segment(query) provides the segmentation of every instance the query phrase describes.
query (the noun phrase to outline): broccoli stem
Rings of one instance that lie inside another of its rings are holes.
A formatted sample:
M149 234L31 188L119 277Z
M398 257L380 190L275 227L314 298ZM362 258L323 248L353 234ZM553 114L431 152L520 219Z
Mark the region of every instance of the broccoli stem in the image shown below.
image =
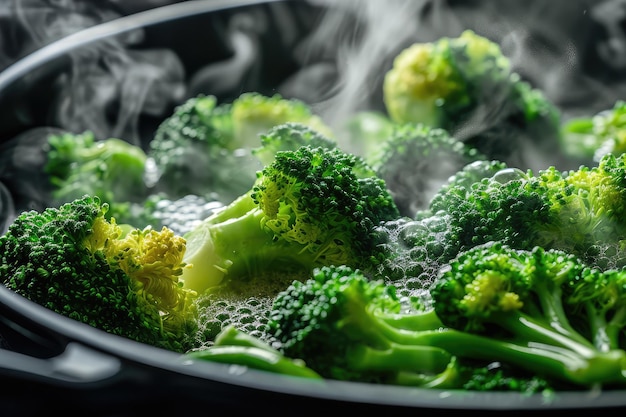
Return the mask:
M352 369L363 371L383 371L400 372L404 371L421 373L426 374L437 374L444 371L452 359L452 355L448 352L440 348L426 345L404 345L396 343L391 343L383 349L377 349L363 345L359 345L353 349L350 349L347 354L347 361Z
M617 309L608 320L605 312L598 310L593 302L588 301L583 304L589 317L590 331L594 346L599 350L603 352L607 352L611 350L620 348L620 336L626 323L626 306Z
M417 312L408 314L400 313L382 313L384 312L377 313L378 317L382 319L387 323L396 328L416 331L436 329L444 326L437 315L434 309L430 309L423 312Z
M567 344L574 340L582 345L586 345L591 346L586 338L585 338L571 326L568 316L564 309L563 302L563 293L561 287L562 284L556 276L543 276L535 279L534 291L536 292L541 308L540 312L534 312L536 317L546 317L548 325L557 332L567 338ZM549 286L545 283L552 283Z
M599 383L626 383L626 352L619 350L604 352L595 351L587 346L579 346L573 341L567 346L564 336L546 328L540 329L534 324L527 326L522 319L517 324L511 319L511 325L526 329L520 330L529 336L526 340L519 336L518 341L506 341L447 328L437 330L411 331L396 329L389 326L384 330L386 337L396 343L411 345L423 345L441 348L456 356L466 358L507 362L533 371L541 375L546 375L577 384L588 386ZM556 339L557 344L540 341L542 339L549 340L551 332ZM381 325L381 331L386 327Z
M321 376L309 368L305 366L303 362L291 359L286 357L279 352L253 346L225 345L211 347L203 350L190 352L184 355L185 358L192 359L197 359L221 363L246 366L251 368L281 374L316 379L321 379Z
M222 283L223 279L234 279L252 276L270 268L274 269L287 268L294 270L299 266L307 270L313 267L310 253L304 251L304 245L298 245L294 243L282 244L274 239L274 234L262 225L266 215L261 209L253 208L241 216L214 223L207 221L187 234L187 252L185 256L185 262L193 266L182 273L182 279L186 287L201 293Z
M359 323L352 321L342 323L342 331L367 339L370 346L382 346L392 350L389 356L392 369L395 355L411 355L411 349L401 349L396 346L424 346L441 349L455 356L476 359L507 362L535 372L542 375L546 375L577 384L588 386L599 383L626 383L626 352L619 350L604 352L598 351L589 343L580 343L522 314L499 314L498 324L511 331L513 338L508 341L438 326L429 330L414 330L398 328L377 317L375 311L368 311L367 317L360 316ZM422 358L425 351L417 350L416 358L410 360L406 358L400 359L424 368L415 368L424 372L442 372L441 363L439 367L432 368L433 364ZM382 359L384 354L376 351L382 364L391 366Z

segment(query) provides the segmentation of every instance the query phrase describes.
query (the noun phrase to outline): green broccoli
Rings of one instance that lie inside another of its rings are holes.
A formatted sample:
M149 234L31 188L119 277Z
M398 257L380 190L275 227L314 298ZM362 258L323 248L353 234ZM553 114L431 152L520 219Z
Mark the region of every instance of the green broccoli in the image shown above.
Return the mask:
M378 227L379 246L387 253L385 260L378 265L377 274L402 288L402 292L412 294L421 290L424 283L432 281L434 271L463 251L491 241L498 241L515 248L529 250L538 245L547 249L559 249L576 255L589 264L603 270L623 268L626 263L624 209L626 205L626 155L618 156L606 155L597 166L590 168L582 165L578 170L560 171L553 166L535 173L507 167L499 161L488 165L476 182L471 182L473 176L460 172L434 196L428 209L420 211L415 218L393 219ZM502 168L488 177L481 177L490 173L490 169Z
M416 217L422 217L430 212L432 207L445 207L445 202L443 205L437 201L445 196L451 188L459 186L467 191L471 188L473 184L482 181L483 179L492 177L499 172L498 177L502 183L502 177L509 171L514 177L518 171L514 169L510 170L505 170L508 168L506 163L497 160L480 159L471 162L449 177L445 183L441 185L435 194L431 199L428 208L420 211Z
M548 392L552 382L558 386L580 387L581 381L575 377L563 380L563 362L572 359L551 356L550 350L535 352L533 344L499 338L448 327L439 320L439 312L427 306L407 311L397 295L395 286L367 278L361 271L345 266L326 266L314 269L313 277L305 281L296 281L277 295L271 310L268 330L279 344L277 348L288 357L303 360L307 366L326 378L340 380L434 388L459 389L466 386L473 386L482 390L507 390L525 392ZM505 363L508 371L486 376L487 368L495 362Z
M75 200L86 194L97 196L109 205L109 210L106 215L120 218L127 215L130 204L143 201L148 195L149 190L144 178L147 156L143 149L120 139L112 138L97 141L92 132L88 131L81 134L76 134L67 132L51 134L48 138L48 145L44 170L48 175L52 188L50 205L55 206Z
M447 387L456 385L456 359L445 349L429 345L425 336L424 341L412 342L412 334L429 334L427 330L406 330L393 326L387 318L401 312L401 306L392 286L385 286L382 282L370 280L358 270L343 265L315 268L312 279L295 282L276 296L270 315L269 330L281 344L279 349L288 357L301 359L311 368L326 378L353 381L431 387ZM426 325L421 327L439 332L439 322L435 320L434 325L429 313L424 313ZM420 321L420 313L415 313L411 320L415 323Z
M477 149L491 159L501 160L512 166L536 169L546 167L540 156L548 154L553 164L566 162L559 144L561 112L538 90L533 88L517 74L512 71L509 60L502 52L499 45L467 29L459 37L443 38L433 42L416 43L406 48L397 55L390 70L386 73L383 85L384 104L391 119L398 123L414 122L442 128L458 139Z
M172 114L159 125L153 138L150 142L147 154L154 163L155 175L153 180L155 193L161 193L170 199L175 200L189 194L195 194L211 200L216 200L227 203L244 190L248 189L253 182L256 168L255 159L245 152L235 152L238 146L235 142L232 114L232 105L228 103L219 104L214 96L200 95L189 99L177 107Z
M563 123L562 128L561 143L567 155L583 164L589 165L600 160L607 153L618 155L626 151L626 101L618 100L611 109L604 110L590 117L576 117Z
M504 352L494 352L493 359L513 364L557 380L588 387L619 385L626 383L626 352L620 349L601 350L575 328L576 316L567 313L568 286L585 271L586 266L579 258L565 252L556 250L545 250L539 247L529 250L513 249L499 242L491 242L460 253L440 275L430 289L434 309L445 326L473 334L486 335L493 340L520 346L518 351Z
M547 190L541 188L539 180L530 174L516 169L505 168L490 177L481 179L470 186L462 181L465 175L460 175L433 197L429 208L418 212L416 218L405 217L389 221L377 227L380 248L387 254L377 268L378 275L401 287L403 292L417 293L432 281L438 269L452 259L460 252L490 241L501 241L516 247L525 248L534 246L538 241L547 242L548 237L542 238L544 229L557 223L557 215L551 211ZM537 228L528 226L537 224Z
M316 147L323 147L331 149L337 147L336 141L309 126L295 122L289 122L271 127L266 133L260 134L260 139L261 145L252 149L251 152L264 166L269 165L274 159L277 152L287 150L293 151L304 145Z
M323 136L330 138L334 137L333 131L318 115L314 114L310 106L302 101L294 98L285 98L278 94L266 96L256 92L245 92L233 101L232 108L235 142L240 147L258 144L258 135L266 132L274 126L290 122L298 123L308 126Z
M185 240L165 227L161 230L125 228L104 217L109 206L95 196L86 196L55 208L48 208L43 211L28 211L21 213L0 238L0 282L13 291L58 313L108 332L144 343L180 352L189 350L188 336L196 327L196 313L193 301L197 294L181 286L180 275L188 267L183 261L186 245Z
M148 156L154 160L157 173L155 191L164 193L171 199L177 199L191 193L212 200L217 200L227 204L250 188L254 182L256 171L264 166L259 160L251 155L251 150L260 146L259 136L280 123L295 122L309 126L330 137L330 131L305 103L294 99L287 99L278 95L266 96L253 92L242 94L231 103L218 103L215 96L200 95L189 99L175 109L174 113L160 124L149 146Z
M386 181L387 186L390 190L402 215L413 217L417 212L426 208L433 196L447 179L469 163L481 159L486 159L477 150L464 144L448 134L445 130L417 123L406 123L393 126L393 130L387 139L380 143L378 152L364 158L373 167L377 175Z
M255 185L232 203L206 219L192 231L184 235L187 240L186 262L195 266L184 271L182 278L186 285L200 293L221 283L225 279L240 279L279 269L290 271L307 271L316 266L331 264L348 264L360 267L375 263L377 254L375 228L380 222L398 217L398 210L383 180L375 176L361 177L362 159L336 148L303 146L294 151L282 151L277 153L274 161L259 172Z
M626 270L608 270L602 271L596 268L587 268L584 273L577 276L568 289L567 294L568 307L572 316L578 318L574 323L582 334L592 341L597 349L606 352L617 349L625 349L624 332L626 324Z

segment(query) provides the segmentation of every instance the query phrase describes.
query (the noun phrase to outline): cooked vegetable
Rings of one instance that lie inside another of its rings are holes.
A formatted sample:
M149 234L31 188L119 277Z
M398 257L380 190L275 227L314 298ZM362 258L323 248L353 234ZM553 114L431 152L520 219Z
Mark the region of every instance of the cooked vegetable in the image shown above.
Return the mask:
M626 154L616 157L608 153L597 166L562 172L553 167L535 173L507 167L488 178L484 178L468 187L466 183L445 187L432 199L430 207L414 219L394 219L379 229L382 244L388 252L386 260L380 265L379 273L391 280L420 277L419 281L428 280L434 270L449 261L460 252L491 241L498 241L518 249L531 249L536 246L569 252L600 269L619 269L626 265L624 246L626 231L624 212L626 205Z
M430 344L430 335L439 333L439 322L432 323L430 315L426 314L426 323L423 330L406 332L391 325L386 317L400 312L400 305L392 287L388 287L379 282L369 280L360 271L345 266L317 268L312 278L304 282L296 281L276 297L270 316L269 330L281 343L281 349L287 356L304 360L307 365L324 377L341 380L397 384L414 386L449 387L456 383L455 361L454 356L444 349ZM412 318L413 326L419 327L420 315L416 313Z
M568 304L576 299L569 300L570 285L586 286L584 278L589 272L579 258L565 252L537 247L530 251L516 250L497 242L475 247L459 255L441 275L430 290L434 307L438 316L445 325L464 332L487 335L491 340L514 344L519 348L508 353L493 352L493 358L532 370L538 374L585 386L625 385L626 352L618 348L599 348L576 328L582 317L570 311Z
M181 360L200 360L244 366L250 368L281 374L316 379L322 379L317 373L306 366L304 361L287 358L278 350L233 326L226 326L217 336L213 345L208 348L189 352L183 356Z
M272 163L277 152L282 151L295 151L300 147L306 145L313 147L322 147L331 149L337 147L337 143L334 140L311 127L297 122L288 122L270 128L266 133L260 134L260 139L261 145L252 149L252 153L264 166Z
M398 123L414 122L442 128L458 139L474 147L491 159L501 160L512 166L537 169L544 167L540 156L548 154L552 164L565 164L559 144L560 124L560 112L539 90L533 88L517 74L512 71L509 60L502 52L498 44L467 29L459 37L439 39L433 42L415 43L398 54L391 69L386 73L383 86L384 103L391 119Z
M550 378L558 383L576 385L592 383L584 378L606 378L606 382L625 382L621 374L620 352L606 353L605 375L589 373L582 376L577 374L578 370L562 369L563 365L578 364L567 354L553 354L550 346L542 347L541 342L547 343L546 338L538 339L536 348L534 339L493 337L447 326L438 319L440 310L437 304L435 317L430 307L406 312L396 294L394 286L385 285L382 281L368 279L358 270L344 266L317 268L310 280L296 281L276 297L270 316L269 330L281 344L280 349L286 356L303 360L308 366L326 378L341 380L437 388L458 388L473 384L484 390L493 389L522 391L527 392L549 390L549 384L542 377ZM483 368L491 365L495 361L506 363L511 369L485 380ZM585 371L591 371L596 364L590 360ZM503 386L514 378L518 386ZM533 370L537 376L527 374L527 370ZM436 303L447 301L442 296Z
M108 217L114 216L120 219L128 214L129 205L143 201L150 193L144 179L147 155L141 148L118 138L112 138L97 140L91 132L87 131L80 134L66 133L51 134L48 138L48 146L44 171L48 174L52 189L52 200L51 205L55 206L75 200L86 194L97 196L109 205Z
M193 302L196 293L183 287L179 279L186 265L183 261L186 245L184 240L165 227L159 231L148 228L127 230L104 216L109 206L97 197L86 196L55 208L48 208L42 212L28 211L21 213L4 235L0 236L0 282L13 291L58 313L100 329L144 343L180 352L190 349L188 337L196 328L196 313Z
M423 124L407 123L394 125L391 133L388 138L380 142L378 150L364 158L373 167L377 175L384 179L393 196L401 214L412 217L419 211L427 208L432 197L449 178L469 163L485 157L472 147L468 146L449 135L447 131L439 128L433 128Z
M607 153L618 155L626 151L626 101L618 100L611 109L604 110L592 116L584 117L576 117L565 122L562 127L562 146L568 156L585 164L589 165L600 160Z
M398 211L383 181L376 176L360 177L362 161L355 156L337 149L304 146L294 151L277 152L274 161L260 172L253 188L222 210L204 220L199 226L185 235L189 246L184 260L195 266L184 271L182 278L187 286L201 293L207 289L220 284L225 279L241 279L268 271L307 271L316 266L335 264L347 264L360 267L374 262L376 255L376 237L373 230L380 222L398 217Z
M213 200L229 203L250 188L254 182L256 171L264 165L251 155L251 149L260 147L259 135L265 133L274 126L289 122L299 123L310 126L330 137L330 129L325 126L319 117L313 114L308 105L298 100L284 98L279 95L267 96L252 92L241 95L231 103L218 103L214 96L201 95L191 98L176 108L173 114L160 124L147 154L154 160L157 171L156 190L165 194L171 199L177 199L191 193Z

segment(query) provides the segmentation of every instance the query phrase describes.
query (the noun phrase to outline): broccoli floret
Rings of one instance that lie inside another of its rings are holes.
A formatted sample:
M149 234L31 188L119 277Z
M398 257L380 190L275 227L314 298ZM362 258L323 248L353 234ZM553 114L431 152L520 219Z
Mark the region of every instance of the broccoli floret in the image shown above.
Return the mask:
M179 279L183 270L189 267L183 262L186 245L184 240L165 227L159 231L150 228L125 230L113 220L104 218L109 205L94 196L85 196L56 208L48 208L41 212L33 211L22 212L10 226L6 234L0 236L0 281L11 290L58 313L108 332L155 346L181 352L189 348L187 336L196 328L196 316L193 301L195 293L183 287Z
M374 157L379 153L382 143L386 141L392 133L395 123L385 114L379 111L369 111L362 110L350 115L341 125L336 128L336 136L343 149L367 159Z
M156 193L163 193L170 199L175 200L191 193L210 200L216 200L228 203L251 186L254 181L255 172L259 167L258 161L247 152L239 149L239 145L235 140L235 132L231 103L218 104L214 96L200 95L189 99L177 107L172 114L160 124L149 146L148 155L154 163L155 170L154 189Z
M144 178L147 156L143 149L120 139L112 138L97 141L92 132L87 131L81 134L67 133L51 134L48 138L48 149L44 170L48 174L52 189L50 205L56 206L73 201L87 194L97 196L109 205L107 216L121 217L126 215L130 204L142 201L150 193Z
M626 157L606 155L598 166L592 168L581 166L578 170L562 171L550 167L535 174L531 171L524 172L515 168L499 168L506 165L500 162L465 167L469 170L452 178L432 199L429 208L418 213L415 219L409 218L393 219L377 227L380 247L388 254L378 268L378 274L401 288L402 293L414 294L434 278L433 272L461 252L491 241L498 241L515 248L529 250L536 246L569 252L602 270L622 268L626 263L624 212L625 203ZM472 170L482 165L487 170L475 172L480 179L472 183ZM495 168L496 173L488 177L483 176Z
M201 360L238 365L279 374L315 379L321 379L321 376L311 369L301 360L288 358L276 349L259 339L230 325L224 328L217 336L213 345L207 348L190 351L181 357L186 363L190 360Z
M437 191L429 203L429 208L420 212L427 213L434 207L445 207L445 203L441 203L437 200L441 198L445 199L446 195L451 188L459 186L468 191L474 183L479 182L486 178L489 178L500 172L500 179L508 171L504 171L507 167L506 163L496 160L479 159L468 164L452 175L447 180ZM512 173L514 176L517 171L513 170ZM424 216L421 214L415 217Z
M443 271L430 289L434 308L438 316L445 325L464 332L487 335L494 340L511 343L520 347L520 355L503 352L494 354L493 359L514 364L548 377L583 386L599 386L625 383L626 352L620 349L600 350L574 327L574 316L567 313L567 302L568 286L582 274L586 267L580 259L563 251L547 250L537 247L532 250L513 249L499 242L491 242L461 253Z
M280 344L277 348L289 357L301 359L311 368L326 378L352 381L450 389L460 388L469 383L479 384L480 367L484 367L493 362L502 362L512 370L498 380L497 375L491 378L492 387L483 379L482 390L502 389L508 375L529 386L509 387L509 390L523 391L531 385L530 371L535 373L537 380L556 381L573 385L571 381L561 382L558 378L563 374L561 358L552 357L549 351L536 353L532 344L449 328L441 322L437 311L427 306L411 311L405 310L397 295L395 285L385 285L383 281L369 279L358 270L345 266L326 266L314 269L313 277L305 281L296 281L276 296L270 315L269 331Z
M557 248L576 254L587 262L603 269L622 268L626 263L626 253L624 249L624 241L626 234L625 212L626 208L626 154L619 155L607 154L600 160L599 165L592 167L582 166L578 169L565 172L560 176L556 174L549 176L543 175L545 179L544 183L551 195L551 211L556 214L557 223L543 225L542 235L550 240L546 242L538 241L537 245ZM612 251L606 250L612 247Z
M235 141L239 147L254 146L258 145L258 135L266 132L273 127L284 123L293 122L308 126L320 134L328 138L334 138L333 131L318 115L314 114L310 106L302 101L294 98L285 98L278 94L266 96L256 92L245 92L233 101L232 107Z
M540 156L548 152L552 160L564 163L559 143L560 125L560 112L539 90L533 88L517 74L512 72L509 60L502 52L499 45L467 29L458 37L440 39L434 42L416 43L401 51L395 59L392 68L386 73L383 85L384 103L391 119L398 123L417 122L445 129L453 136L480 151L491 159L501 160L512 166L536 169L546 167Z
M263 166L268 165L273 161L276 153L280 151L290 150L291 151L297 150L300 146L307 145L314 147L323 147L331 149L337 147L335 140L328 137L311 127L297 122L289 122L272 127L265 133L260 134L260 146L252 149L252 154L259 159Z
M195 194L211 200L217 200L227 204L248 190L254 183L256 172L265 165L251 155L251 150L260 146L259 135L280 124L294 122L312 127L331 138L330 131L305 103L294 99L285 99L278 95L266 96L253 92L242 94L231 103L218 103L215 96L200 95L189 99L176 108L173 114L162 122L150 144L148 154L154 161L157 173L155 189L175 200L189 194Z
M364 158L375 170L377 175L386 181L387 186L390 190L402 215L413 217L420 210L427 208L433 195L437 192L450 176L457 172L469 163L485 157L476 150L451 136L444 130L417 123L394 124L392 132L388 138L380 144L380 151Z
M401 308L393 287L367 278L359 270L344 266L326 266L314 270L312 278L303 282L298 280L276 296L270 316L269 330L281 344L280 349L289 357L301 359L322 376L333 379L366 382L426 386L453 386L456 382L455 361L453 356L444 349L428 345L425 340L421 343L411 341L405 330L393 326L387 317L400 312ZM413 322L419 322L419 313L414 313ZM432 324L430 316L425 313L428 325ZM429 330L440 329L437 322ZM417 329L410 333L421 334Z
M185 235L188 244L185 261L195 266L183 272L185 284L200 293L221 283L224 278L237 279L256 275L268 270L307 271L316 266L331 264L348 264L361 267L377 261L375 228L380 222L398 217L398 210L382 179L375 177L360 178L354 167L360 167L360 158L336 148L332 149L319 147L303 146L294 151L282 151L277 153L274 161L260 172L253 188L222 210L206 219L197 227Z
M433 198L429 210L436 215L443 213L449 217L450 236L457 240L451 244L463 250L492 241L499 241L519 249L531 249L535 246L559 249L575 254L588 263L596 265L605 269L622 267L626 258L623 246L625 233L624 214L626 199L626 154L618 157L608 154L594 167L581 166L578 170L560 171L553 166L535 173L512 168L505 168L492 176L475 183L469 188L459 185L450 187Z
M578 318L574 323L585 336L594 343L595 347L601 351L606 352L613 350L626 348L626 344L624 340L624 331L626 324L626 270L608 270L602 271L596 268L587 268L584 272L575 278L567 292L567 300L572 316Z
M450 185L445 192L438 193L433 199L429 208L418 213L416 218L407 217L386 222L377 228L380 246L386 253L385 260L378 265L378 274L411 293L419 290L432 281L440 267L452 259L460 252L490 241L501 241L513 246L523 248L533 247L537 242L548 242L552 235L544 231L557 223L557 214L552 212L547 192L536 177L515 169L504 169L491 177L482 179L467 188L467 184Z
M611 109L604 110L592 116L574 118L563 123L561 141L567 155L578 160L583 164L590 165L599 162L605 154L610 153L617 155L626 152L626 101L618 100Z

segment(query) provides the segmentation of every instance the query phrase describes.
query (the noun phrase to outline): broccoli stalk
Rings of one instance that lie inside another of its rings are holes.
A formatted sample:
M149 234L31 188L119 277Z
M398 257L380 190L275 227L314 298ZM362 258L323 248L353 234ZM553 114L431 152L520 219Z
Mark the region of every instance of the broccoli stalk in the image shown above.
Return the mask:
M433 196L452 174L456 173L469 163L484 158L482 154L472 147L467 145L453 137L445 130L418 123L394 124L389 136L380 142L377 150L364 159L373 167L377 175L384 179L394 198L402 215L413 217L418 211L426 208Z
M361 159L340 150L320 147L303 146L294 151L282 151L277 153L274 161L260 172L253 188L222 210L204 220L201 224L185 235L187 246L185 261L194 266L183 272L182 278L186 286L200 293L221 283L225 278L232 280L249 278L265 271L285 270L290 271L308 271L316 266L334 264L367 265L376 259L376 236L373 228L381 222L398 216L398 211L383 181L376 177L360 178Z
M210 347L203 349L191 351L185 354L181 359L185 361L192 360L200 360L245 366L251 368L286 375L315 379L321 379L320 375L306 366L304 361L287 358L278 350L263 341L240 330L231 324L222 329L215 339L214 344Z
M499 242L478 246L460 254L441 275L430 290L435 311L445 325L468 333L487 335L495 341L506 343L519 347L519 354L513 355L492 351L495 359L509 362L564 381L584 386L625 384L626 354L622 349L600 350L574 327L578 317L567 312L567 287L583 273L585 266L577 257L558 250L545 250L537 247L530 251L513 249Z
M86 196L55 208L47 208L43 212L31 211L23 212L9 227L8 231L0 237L0 282L13 291L56 312L105 331L144 343L180 352L190 349L188 336L196 327L195 293L183 287L179 279L183 270L189 267L182 261L186 246L184 240L165 227L161 230L125 228L104 217L109 205L102 203L98 197Z

